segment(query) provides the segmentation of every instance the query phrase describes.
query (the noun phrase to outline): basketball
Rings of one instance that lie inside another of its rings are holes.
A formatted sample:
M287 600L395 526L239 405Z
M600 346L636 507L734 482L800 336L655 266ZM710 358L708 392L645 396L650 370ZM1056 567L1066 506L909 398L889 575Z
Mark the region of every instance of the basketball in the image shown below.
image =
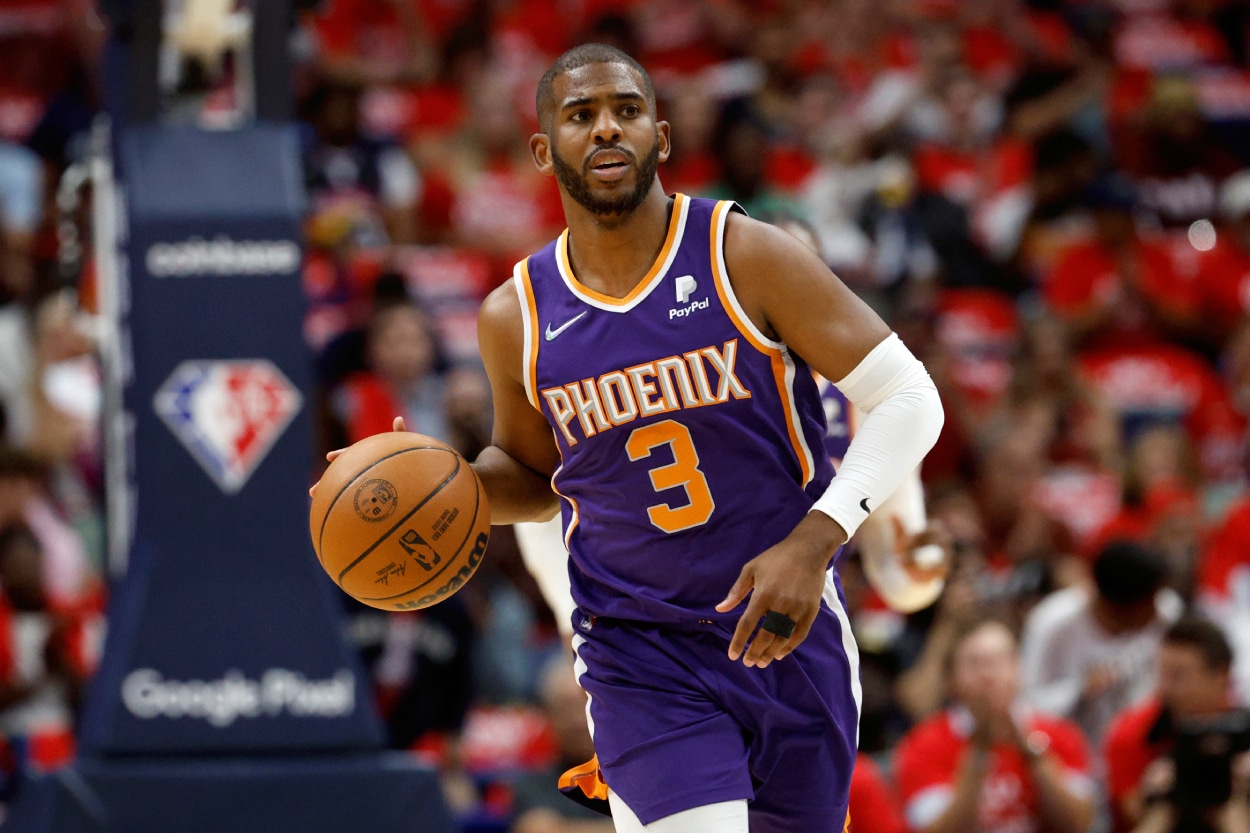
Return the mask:
M371 436L351 446L331 463L315 491L310 511L310 534L321 566L342 590L364 604L384 610L410 610L428 607L454 594L472 576L481 561L489 539L490 513L484 489L466 460L452 448L430 437L410 432L391 432Z

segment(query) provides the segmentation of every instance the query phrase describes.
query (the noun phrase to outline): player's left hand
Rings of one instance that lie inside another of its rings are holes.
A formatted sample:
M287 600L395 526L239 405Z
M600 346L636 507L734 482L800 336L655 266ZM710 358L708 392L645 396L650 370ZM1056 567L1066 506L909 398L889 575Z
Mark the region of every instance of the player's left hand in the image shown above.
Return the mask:
M747 563L725 599L715 607L720 612L729 612L750 595L750 600L737 625L728 650L729 658L735 662L740 658L746 666L765 668L774 660L784 658L805 640L818 613L829 561L837 547L846 541L845 531L832 519L820 512L810 512L786 538ZM795 620L796 627L788 638L757 627L770 610Z
M395 432L405 432L406 428L403 417L398 416L393 419L393 426L392 430ZM346 448L329 451L326 455L326 460L331 463L339 456L347 450ZM320 480L309 489L310 497L314 496Z

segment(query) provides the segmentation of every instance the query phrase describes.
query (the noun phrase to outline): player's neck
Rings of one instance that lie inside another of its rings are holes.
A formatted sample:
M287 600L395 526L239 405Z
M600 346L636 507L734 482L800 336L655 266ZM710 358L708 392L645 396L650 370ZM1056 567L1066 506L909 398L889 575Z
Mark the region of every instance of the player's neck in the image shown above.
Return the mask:
M569 224L569 257L572 270L579 283L605 295L621 298L629 294L646 275L663 247L667 235L672 203L657 181L644 201L630 216L617 224L605 224L585 210L565 213Z

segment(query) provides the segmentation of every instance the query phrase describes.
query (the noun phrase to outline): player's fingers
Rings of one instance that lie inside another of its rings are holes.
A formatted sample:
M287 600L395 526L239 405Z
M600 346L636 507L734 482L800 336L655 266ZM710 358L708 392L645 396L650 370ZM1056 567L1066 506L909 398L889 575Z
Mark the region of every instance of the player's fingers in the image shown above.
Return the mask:
M345 449L336 449L326 454L327 461L332 462L339 456L347 450Z
M765 667L771 660L774 654L773 645L782 640L776 635L762 628L756 634L742 662L748 667Z
M715 609L720 612L727 612L731 610L744 600L754 585L754 572L749 562L741 569L739 576L723 601L717 605Z
M309 490L309 496L311 497L315 496L315 491L321 481L318 481L312 485Z
M402 432L406 431L405 422L403 416L398 416L394 418L393 425L393 432Z
M800 620L796 629L789 639L777 647L776 652L776 659L783 659L795 650L807 637L815 620L815 615L811 615Z
M750 602L738 622L729 647L728 653L730 660L737 661L742 655L748 641L751 637L764 613L760 597L756 596Z

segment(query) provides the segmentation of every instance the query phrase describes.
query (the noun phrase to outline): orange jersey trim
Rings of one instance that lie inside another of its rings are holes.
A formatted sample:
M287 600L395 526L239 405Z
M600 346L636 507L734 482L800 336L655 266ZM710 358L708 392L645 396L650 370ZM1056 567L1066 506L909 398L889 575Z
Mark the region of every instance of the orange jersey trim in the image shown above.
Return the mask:
M723 253L721 247L721 234L731 202L721 200L713 211L710 233L711 264L718 295L723 308L741 334L760 352L770 358L772 370L784 412L783 416L790 442L800 467L802 485L807 486L814 474L813 465L810 455L800 436L801 426L797 423L798 418L791 387L795 370L792 364L788 363L782 350L761 340L756 334L756 328L749 322L745 321L731 295L732 289L723 262Z
M532 405L541 411L541 405L538 399L538 380L537 367L540 338L540 331L537 306L529 272L528 258L519 262L519 273L526 316L529 323L527 348L525 357L524 380L527 395Z
M668 262L670 253L677 242L677 234L686 198L684 194L674 194L674 203L669 221L665 242L646 274L624 298L618 298L603 294L584 285L574 274L568 252L569 240L569 233L567 229L561 234L556 250L560 268L575 286L576 290L601 303L613 306L624 306L630 304L649 288L656 277Z

